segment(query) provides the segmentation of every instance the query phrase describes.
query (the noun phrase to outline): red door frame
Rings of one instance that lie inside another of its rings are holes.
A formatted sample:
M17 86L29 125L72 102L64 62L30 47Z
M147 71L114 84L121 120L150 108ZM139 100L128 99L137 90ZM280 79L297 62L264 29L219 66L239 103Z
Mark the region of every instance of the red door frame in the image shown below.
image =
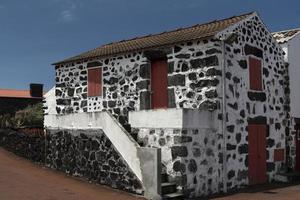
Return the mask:
M250 185L257 184L265 183L267 181L267 177L266 173L267 171L266 156L266 136L267 126L264 124L249 124L248 127L248 156L249 164L248 169L249 183Z
M168 64L166 59L161 59L163 60L155 60L151 61L151 109L167 108L168 106L168 95L167 91L168 79L167 81L168 75Z

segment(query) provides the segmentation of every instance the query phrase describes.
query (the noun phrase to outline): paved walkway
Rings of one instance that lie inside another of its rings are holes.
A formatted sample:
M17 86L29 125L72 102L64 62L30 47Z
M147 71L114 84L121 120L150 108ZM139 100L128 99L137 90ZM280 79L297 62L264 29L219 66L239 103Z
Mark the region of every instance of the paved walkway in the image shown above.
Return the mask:
M0 149L0 200L137 200L142 199L126 193L111 189L107 187L89 183L81 180L72 178L62 173L50 169L46 169L41 167L15 155L1 148Z
M49 169L43 168L25 159L19 157L1 148L0 149L0 200L142 200L143 198L138 197L116 190L103 186L88 183L84 181L70 177L60 172ZM300 200L300 185L285 187L281 185L272 185L274 186L282 186L279 188L271 190L268 184L267 186L257 187L244 190L237 194L235 194L224 197L213 198L213 200Z

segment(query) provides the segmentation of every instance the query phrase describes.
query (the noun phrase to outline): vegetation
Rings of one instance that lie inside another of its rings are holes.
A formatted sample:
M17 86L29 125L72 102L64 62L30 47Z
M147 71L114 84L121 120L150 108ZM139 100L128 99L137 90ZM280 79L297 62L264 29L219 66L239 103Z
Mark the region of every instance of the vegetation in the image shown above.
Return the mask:
M12 128L19 129L17 128L36 127L43 127L43 110L42 103L38 103L40 104L31 105L27 107L24 109L17 111L14 115L10 114L8 114L0 115L0 128Z

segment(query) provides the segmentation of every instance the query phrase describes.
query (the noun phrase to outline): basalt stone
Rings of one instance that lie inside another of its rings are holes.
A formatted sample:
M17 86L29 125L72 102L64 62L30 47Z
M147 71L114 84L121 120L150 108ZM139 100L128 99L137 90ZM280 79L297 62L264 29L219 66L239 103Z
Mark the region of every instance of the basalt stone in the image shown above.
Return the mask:
M253 55L260 58L263 58L263 51L260 49L256 47L248 45L247 43L244 48L244 51L246 55Z
M201 156L201 152L200 148L198 148L194 147L192 150L194 158L195 157L200 157Z
M214 110L218 108L218 106L216 102L212 102L212 101L207 100L203 102L199 105L199 109L208 110Z
M240 79L235 76L234 75L233 79L232 79L235 84L240 83Z
M276 130L280 130L281 128L281 124L279 123L275 123L275 128Z
M145 64L142 64L140 67L140 69L139 74L141 78L148 79L150 78L150 75L151 67L149 63Z
M249 91L248 94L248 98L252 101L256 101L265 102L266 100L266 93L262 92L257 92Z
M181 51L182 49L182 48L176 45L174 47L174 53L177 53Z
M68 88L68 92L67 92L69 97L70 95L71 97L75 95L74 94L75 89L73 88Z
M185 75L179 74L175 74L177 75L169 76L168 77L168 86L185 86Z
M229 180L233 178L235 175L235 171L234 170L230 170L227 175L227 176Z
M216 90L210 90L205 92L205 96L208 98L216 98L218 95Z
M192 173L198 172L197 171L197 164L195 160L193 159L191 159L188 165L188 170Z
M181 163L180 161L176 161L176 163L175 161L173 165L173 169L175 172L179 172L184 173L186 171L186 167L185 164Z
M222 53L223 52L218 49L214 48L210 49L205 51L205 52L207 55L216 54Z
M236 145L228 144L227 145L227 150L236 150Z
M175 94L174 88L169 88L168 91L168 107L170 108L174 108L176 107L176 103ZM150 106L150 99L149 101L149 108Z
M233 109L236 110L238 109L238 105L236 101L234 104L228 103L227 105Z
M222 71L220 70L218 70L214 68L210 68L206 71L206 75L209 76L221 76L222 75Z
M237 179L238 181L245 180L247 177L248 179L248 171L246 170L238 170Z
M243 144L239 146L238 149L239 154L247 154L248 152L248 145L247 144Z
M191 98L193 98L195 94L195 93L191 91L187 93L186 96L186 97Z
M267 162L267 172L271 172L275 170L275 163L271 162Z
M80 107L82 108L87 106L87 100L82 100L84 101L81 101Z
M158 142L160 146L164 146L166 143L166 142L165 138L160 138L158 141Z
M214 152L213 149L209 148L207 148L206 151L206 156L214 156Z
M190 58L190 54L179 54L175 56L176 58L181 59L186 59Z
M189 65L188 67L187 63L183 63L181 67L181 71L184 72L188 71L189 69Z
M245 60L241 60L237 62L239 63L239 64L242 69L247 69L247 61Z
M189 80L197 80L197 74L194 72L193 72L189 74L188 75Z
M269 77L269 70L267 68L263 68L263 74L266 76L264 77Z
M245 118L245 110L241 110L240 112L240 116L243 118Z
M59 97L60 95L61 97L62 93L60 90L56 89L55 92L55 96Z
M270 138L268 139L267 140L267 146L269 147L273 147L275 144L275 140Z
M87 68L94 67L98 67L104 65L102 63L98 61L93 61L95 62L91 62L87 63Z
M206 67L213 66L218 66L218 57L216 56L208 56L210 57L195 59L190 61L191 66L194 70L195 69Z
M116 101L108 101L108 107L112 108L115 107L116 107Z
M188 155L188 151L186 146L172 146L171 148L172 158L173 160L177 158L178 157L186 157Z
M226 72L225 76L228 80L232 80L231 79L232 74L230 72Z
M137 89L141 89L140 90L144 89L148 89L148 88L150 81L148 80L143 80L141 81L136 83L137 87Z
M192 137L188 136L174 136L174 144L178 144L192 142Z
M235 137L236 139L237 144L239 144L241 141L241 133L237 133Z
M172 74L174 71L174 62L168 62L168 74Z
M109 79L109 84L114 84L118 83L118 78L112 77Z
M56 99L57 106L58 105L70 105L71 103L71 99Z
M150 96L151 96L149 91L143 91L141 92L140 93L140 108L141 110L145 110L150 109Z
M235 126L233 125L228 125L227 127L227 131L231 133L235 132L234 131Z

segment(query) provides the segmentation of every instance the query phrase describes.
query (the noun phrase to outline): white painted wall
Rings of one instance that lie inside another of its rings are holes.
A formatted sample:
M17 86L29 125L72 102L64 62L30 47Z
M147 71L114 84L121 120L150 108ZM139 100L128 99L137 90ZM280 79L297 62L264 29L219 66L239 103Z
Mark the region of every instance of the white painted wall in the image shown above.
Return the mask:
M142 182L142 174L140 160L138 156L138 150L139 146L136 142L123 128L116 119L115 119L107 112L95 112L93 113L77 113L66 115L46 115L45 118L46 123L45 126L46 129L96 129L98 128L103 130L105 134L109 139L141 182Z
M55 87L51 88L44 96L44 108L46 105L47 109L44 110L45 115L46 114L57 114L56 109L56 102L55 91Z
M300 100L300 34L299 34L294 37L294 38L290 40L285 44L282 45L287 54L287 60L285 60L289 62L289 68L290 86L291 112L291 116L299 118L300 116L300 108L299 104Z
M139 128L196 128L194 129L201 128L217 128L217 113L215 112L205 110L189 109L173 108L175 109L163 109L149 110L137 111L129 112L129 122L132 127Z

